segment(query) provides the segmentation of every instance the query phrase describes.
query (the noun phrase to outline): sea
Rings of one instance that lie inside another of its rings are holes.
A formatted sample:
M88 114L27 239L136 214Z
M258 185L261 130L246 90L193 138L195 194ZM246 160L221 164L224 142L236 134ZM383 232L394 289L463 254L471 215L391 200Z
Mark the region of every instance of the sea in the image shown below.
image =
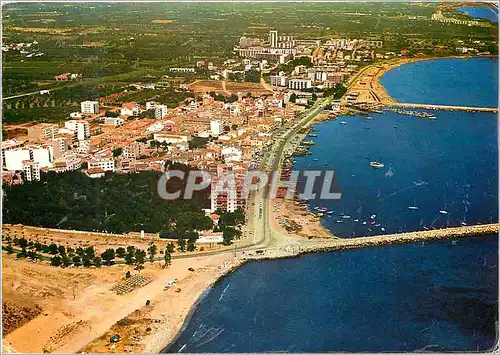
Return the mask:
M470 17L476 19L485 19L497 23L498 21L498 7L482 6L464 6L459 8L458 6L457 11L462 12L466 14Z
M250 262L221 280L201 298L180 336L163 352L227 352L432 351L484 351L493 348L498 334L495 325L498 319L498 237L487 237L429 242L308 255L293 259ZM457 111L434 111L436 119L432 120L387 111L379 114L345 116L315 125L316 136L311 156L296 158L294 169L332 169L335 173L331 191L343 193L340 200L311 200L309 208L324 207L334 212L322 218L322 223L334 233L345 238L401 231L410 231L468 224L498 222L498 192L497 119L495 114ZM380 79L390 95L400 102L427 103L451 105L497 107L497 59L487 58L443 59L406 64L390 71ZM384 169L373 169L368 163L374 160L382 162ZM460 78L451 74L450 66L459 70Z

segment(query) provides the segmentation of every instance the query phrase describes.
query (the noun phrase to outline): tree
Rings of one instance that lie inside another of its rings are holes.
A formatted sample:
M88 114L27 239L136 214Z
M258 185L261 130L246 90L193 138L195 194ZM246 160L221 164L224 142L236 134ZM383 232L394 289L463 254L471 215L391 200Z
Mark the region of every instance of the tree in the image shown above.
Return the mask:
M123 151L123 149L121 148L115 148L115 150L114 148L112 152L113 156L113 157L117 157L121 155Z
M55 266L57 267L61 265L62 263L62 258L59 256L55 256L50 259L50 264L51 266Z
M119 114L121 113L117 112L106 110L105 113L105 117L117 117L121 115Z
M28 245L28 241L23 237L18 240L19 247L20 246L22 248L26 248Z
M290 102L295 103L297 98L297 95L294 93L292 93L289 99Z
M11 243L9 242L5 248L5 249L8 254L12 254L13 253L13 249Z
M35 242L34 246L36 251L40 252L42 249L42 245L41 243L37 241L38 242Z
M53 255L57 254L59 251L58 246L55 244L53 243L49 245L49 253Z
M189 239L187 243L187 251L195 251L196 249L196 245L194 241L190 239Z
M169 251L168 244L167 247L165 250L164 255L165 267L167 267L171 265L171 252Z
M67 267L71 265L72 261L70 257L66 254L64 254L64 256L63 254L61 258L62 260L62 265L63 267Z
M81 266L81 257L77 255L75 255L72 260L74 265L77 266Z
M148 253L150 262L153 263L154 261L154 256L156 255L157 251L157 246L155 244L151 243L148 248Z
M95 257L93 260L93 264L98 268L100 268L102 264L102 261L100 257Z
M175 247L174 243L171 242L166 245L166 249L170 254L174 252L175 251Z
M146 254L146 252L140 249L136 249L135 254L135 267L140 273L140 270L144 269L144 265Z
M178 241L178 246L180 251L184 251L186 246L186 240L182 238L181 237Z
M102 254L101 252L101 257L104 261L106 265L111 265L115 257L115 250L111 248L108 248L110 249L106 249Z
M58 246L58 251L60 255L65 255L66 253L65 247L63 245L59 245L61 246Z
M231 227L225 227L223 230L223 244L226 245L230 245L235 237L240 235L242 233L241 232Z
M135 260L134 258L135 256L135 247L133 246L128 246L127 249L124 259L125 259L125 263L128 265L133 265Z
M125 249L122 247L120 247L116 249L116 256L120 258L124 258L126 253Z

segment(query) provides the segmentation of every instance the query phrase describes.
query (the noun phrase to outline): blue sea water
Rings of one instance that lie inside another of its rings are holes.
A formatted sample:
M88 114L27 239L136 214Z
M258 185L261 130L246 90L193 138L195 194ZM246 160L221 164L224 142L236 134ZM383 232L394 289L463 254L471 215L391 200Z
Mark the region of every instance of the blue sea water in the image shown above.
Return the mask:
M486 19L496 23L498 22L498 8L494 8L483 6L465 6L461 7L458 7L457 10L466 14L470 17L476 19Z
M310 150L313 155L298 158L294 168L300 171L332 169L335 173L331 191L343 193L341 200L310 200L310 207L324 207L334 211L334 215L325 215L321 222L337 235L345 237L383 234L384 228L386 233L421 230L434 227L458 226L463 222L467 224L490 223L497 221L498 212L497 145L497 121L494 113L475 113L444 111L436 112L437 119L431 120L386 111L386 114L372 114L373 120L367 120L362 116L349 116L315 126L318 136ZM370 161L380 161L386 166L382 169L375 169L369 166ZM341 212L350 215L351 219L344 219L339 216ZM377 215L372 226L370 215ZM409 206L417 206L419 210L409 210ZM448 214L439 214L444 209ZM343 126L341 120L348 122Z
M497 311L498 243L496 235L488 238L461 239L453 246L450 240L421 244L412 244L308 255L295 259L249 263L219 282L200 303L183 333L165 352L263 352L276 351L299 352L356 351L412 351L416 350L439 351L489 350L495 343L495 322Z
M337 235L345 237L420 230L465 224L492 223L498 221L498 135L496 114L458 111L433 111L437 119L431 120L385 111L385 114L371 114L372 120L367 120L365 116L347 116L315 126L318 136L310 150L313 155L296 158L294 169L301 171L308 170L335 170L331 191L343 193L341 200L310 200L310 207L326 207L335 213L322 218L322 223ZM390 94L399 101L442 104L497 107L497 59L483 58L445 59L407 64L382 76L382 82ZM464 68L459 86L441 85L440 72L446 79L448 66ZM471 94L468 101L456 101L465 87L476 87L479 81L481 90L485 95L473 100L476 96ZM406 82L410 76L414 78L412 87L399 92L401 84ZM384 169L376 170L369 166L370 160L384 163ZM339 218L341 212L350 215L350 219ZM419 210L409 210L409 206L416 206ZM429 94L429 87L437 93ZM436 74L427 76L428 71ZM430 81L421 79L428 76ZM439 211L449 212L442 215Z
M196 308L185 330L164 352L253 352L276 351L302 352L355 351L485 351L495 345L498 296L498 237L471 238L449 241L431 242L310 255L294 259L249 263L216 284ZM312 201L311 206L327 206L335 211L334 217L325 216L322 222L336 234L347 237L381 233L382 226L386 233L452 225L498 221L497 118L495 114L436 111L437 120L427 120L387 111L383 114L372 114L375 120L367 120L362 116L350 116L316 125L317 134L311 155L297 159L294 169L335 169L332 191L343 193L341 201ZM447 74L445 60L430 61L417 68L412 64L398 68L399 78L391 70L382 81L391 95L400 101L496 107L496 60L481 58L451 63L465 69L457 87L443 81ZM384 169L376 170L368 166L371 159L385 163ZM343 223L335 223L341 211L352 216ZM374 213L379 227L363 225ZM483 91L485 96L476 95L470 88ZM412 87L403 88L411 77ZM417 211L408 210L413 205L420 207ZM446 209L447 216L437 212Z
M397 67L384 74L380 81L390 95L399 102L465 106L498 107L498 58L480 57L480 58L458 59L451 58L435 60L419 61Z

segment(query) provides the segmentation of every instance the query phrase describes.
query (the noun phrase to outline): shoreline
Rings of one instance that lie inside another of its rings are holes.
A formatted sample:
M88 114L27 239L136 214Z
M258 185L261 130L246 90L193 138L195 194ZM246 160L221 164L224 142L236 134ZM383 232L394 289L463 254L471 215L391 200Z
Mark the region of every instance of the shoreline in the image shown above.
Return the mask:
M260 261L299 258L304 255L317 253L334 252L340 252L357 249L380 247L403 244L409 244L428 241L431 242L447 240L457 238L463 238L486 237L498 234L500 224L488 224L465 227L456 227L437 230L423 231L369 237L349 238L344 238L308 245L292 245L266 250L262 253L248 254L248 256L239 258L237 263L227 270L212 282L200 295L192 305L179 330L175 335L165 343L166 345L160 348L145 348L147 353L161 353L173 345L179 338L188 325L198 307L203 300L216 285L216 284L247 263Z
M470 238L498 234L498 224L483 225L463 227L454 227L440 230L420 231L407 233L355 238L336 238L333 233L324 227L319 217L317 224L331 235L332 239L320 241L316 238L314 244L290 245L269 249L262 248L262 253L253 252L239 258L235 265L213 280L200 294L182 321L178 332L170 338L163 338L165 346L155 348L149 347L145 348L146 352L157 353L166 350L176 342L187 327L194 314L203 300L216 285L220 281L250 261L273 260L292 258L296 258L313 253L343 251L362 248L383 247L398 244L406 244L430 241L430 242L457 238ZM443 59L466 59L480 57L491 57L495 58L498 56L448 56L446 57L431 57L409 58L400 59L394 62L386 64L373 79L388 99L395 101L387 92L379 80L385 73L402 65L420 61L425 61ZM309 128L323 121L316 117L305 126ZM289 211L300 212L299 206L293 205ZM271 213L270 220L271 225L277 222L272 219L277 213ZM313 212L307 204L307 214L314 217ZM306 139L307 133L298 141L301 142ZM284 229L278 225L279 230Z
M419 62L438 60L445 59L461 59L465 60L475 58L498 58L498 55L469 55L465 56L453 55L454 56L434 57L426 57L404 58L398 58L398 59L383 63L383 62L376 66L377 68L380 64L383 67L378 71L373 78L372 82L370 84L376 86L372 89L379 95L386 98L387 102L381 101L382 104L398 103L399 101L390 96L383 84L380 81L381 77L390 71L399 67L403 65Z
M164 353L164 351L173 345L180 337L187 327L195 312L198 308L201 302L207 297L210 292L216 285L227 277L232 273L247 263L252 260L246 259L239 259L239 262L231 268L225 272L213 282L206 288L192 305L178 332L175 335L161 350L157 351L151 351L151 353Z

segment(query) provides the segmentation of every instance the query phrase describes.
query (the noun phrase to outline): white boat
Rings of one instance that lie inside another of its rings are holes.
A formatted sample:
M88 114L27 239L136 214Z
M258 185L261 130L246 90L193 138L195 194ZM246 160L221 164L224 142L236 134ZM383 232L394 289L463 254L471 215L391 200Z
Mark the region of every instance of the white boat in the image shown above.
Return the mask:
M354 222L358 222L359 220L360 219L355 219Z
M364 225L366 225L368 223L365 221L361 223Z
M340 123L344 125L348 124L347 123L346 121L341 121Z
M463 226L466 226L467 225L463 220L460 224Z
M344 219L349 219L352 217L349 215L345 215L341 217Z
M385 232L385 228L383 227L381 227L381 231L384 232Z
M373 162L370 162L370 166L377 169L382 169L384 166L384 164L380 162L375 161L371 161Z
M448 212L444 210L440 210L439 213L444 215L448 214Z
M380 227L382 225L380 224L375 224L375 227Z
M336 223L343 223L345 222L341 220L337 220Z
M411 210L418 210L419 208L415 206L409 206L408 209Z
M375 219L376 217L376 215L374 214L373 215L372 214L370 218L372 219Z

